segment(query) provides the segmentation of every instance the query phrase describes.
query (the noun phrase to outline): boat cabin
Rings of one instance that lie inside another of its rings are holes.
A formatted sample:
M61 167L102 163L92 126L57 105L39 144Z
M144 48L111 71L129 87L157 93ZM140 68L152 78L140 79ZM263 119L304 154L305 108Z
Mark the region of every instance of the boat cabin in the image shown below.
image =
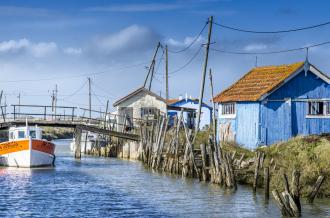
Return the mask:
M42 129L36 126L34 127L26 126L22 126L24 127L11 127L9 130L9 141L13 141L19 139L25 139L30 137L33 139L42 139Z

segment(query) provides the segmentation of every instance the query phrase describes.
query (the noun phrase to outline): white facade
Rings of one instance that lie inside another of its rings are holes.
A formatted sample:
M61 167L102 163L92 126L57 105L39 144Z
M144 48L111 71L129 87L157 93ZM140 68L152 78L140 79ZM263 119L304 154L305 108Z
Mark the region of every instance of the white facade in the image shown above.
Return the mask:
M165 114L167 106L166 100L154 93L142 87L136 90L124 97L115 102L113 105L117 110L117 119L116 117L118 131L121 131L123 127L128 128L127 130L128 132L133 125L134 128L134 124L135 119L140 119L146 117L146 116L154 118L159 114Z
M119 115L120 108L132 108L133 110L133 118L141 118L141 108L152 107L159 109L162 113L166 113L166 105L165 101L160 100L154 96L144 92L138 94L133 96L122 102L116 107Z

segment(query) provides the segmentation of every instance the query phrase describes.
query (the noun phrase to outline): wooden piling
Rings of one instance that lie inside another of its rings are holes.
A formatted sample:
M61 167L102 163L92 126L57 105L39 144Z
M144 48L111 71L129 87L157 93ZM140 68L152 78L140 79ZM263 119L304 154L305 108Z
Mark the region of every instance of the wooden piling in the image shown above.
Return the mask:
M297 207L297 212L299 217L301 215L301 211L300 196L300 171L296 170L294 170L292 174L291 194L292 197L294 202Z
M255 193L257 188L258 182L259 170L260 164L261 152L257 152L255 158L255 166L254 179L253 186L253 190Z
M81 159L81 137L82 129L78 128L75 128L74 134L75 136L75 158L77 159Z
M324 181L325 177L323 176L319 176L315 184L314 185L312 190L308 196L308 200L310 203L314 203L313 202L321 186Z
M207 163L206 149L206 145L205 144L201 144L200 146L202 159L202 163L201 178L202 181L206 181L208 180L207 169L206 171Z
M269 191L270 179L269 166L268 166L264 168L264 189L265 199L268 200L269 198Z

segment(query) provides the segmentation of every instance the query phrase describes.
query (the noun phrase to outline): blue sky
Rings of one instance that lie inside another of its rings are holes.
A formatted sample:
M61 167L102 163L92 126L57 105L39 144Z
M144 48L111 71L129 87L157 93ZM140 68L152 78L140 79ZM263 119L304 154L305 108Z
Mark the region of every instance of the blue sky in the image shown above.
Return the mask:
M85 82L88 74L99 73L91 75L93 82L93 98L94 108L98 109L104 105L108 98L111 102L142 85L154 48L158 41L168 45L171 50L183 49L202 28L209 16L213 15L216 22L226 25L256 30L272 30L296 28L330 21L329 1L317 1L209 0L131 1L79 0L27 1L0 1L0 68L1 76L0 83L7 96L8 104L17 103L17 94L22 92L22 103L50 104L50 92L57 83L59 90L59 104L85 106L88 102L86 85L73 95ZM314 44L330 40L330 26L298 32L281 34L254 34L237 32L213 26L212 47L229 50L255 52L288 49ZM215 92L219 92L235 81L255 65L255 55L231 55L211 51L209 65L214 73ZM189 65L182 70L170 75L170 97L188 94L194 97L198 96L203 60L205 52L204 48ZM287 64L305 59L305 51L271 55L258 55L258 65L266 65ZM207 31L204 31L197 43L185 52L178 54L169 53L169 67L171 72L183 66L198 50L201 43L205 42ZM309 58L312 63L329 75L330 69L330 45L311 49ZM159 66L153 85L153 91L164 94L164 61L158 56ZM206 100L210 99L209 85L207 85Z

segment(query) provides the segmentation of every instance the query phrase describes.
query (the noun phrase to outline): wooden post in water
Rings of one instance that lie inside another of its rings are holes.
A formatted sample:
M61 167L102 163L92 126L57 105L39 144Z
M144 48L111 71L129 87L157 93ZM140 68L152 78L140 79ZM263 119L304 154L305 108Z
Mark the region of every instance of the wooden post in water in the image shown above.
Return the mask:
M77 127L76 126L74 134L75 136L75 158L77 159L81 159L81 137L82 129Z
M265 199L268 200L269 198L269 191L270 179L269 166L268 166L264 168L264 189Z
M206 150L206 146L205 144L201 144L200 146L202 159L202 167L201 174L202 172L201 179L203 181L207 181L208 179L207 171L206 169L207 165Z
M253 190L255 194L257 188L258 182L259 171L260 165L261 152L258 151L256 154L255 159L255 170L254 175Z
M297 213L299 217L301 214L300 194L300 171L296 170L294 170L292 174L292 180L291 191L291 195L297 207Z
M300 217L301 215L300 196L299 192L299 188L300 172L296 170L294 170L292 176L292 187L291 192L289 186L287 174L283 174L284 185L285 191L280 194L282 195L279 194L277 190L273 190L272 193L274 197L276 203L280 209L282 214L282 216L295 217Z

